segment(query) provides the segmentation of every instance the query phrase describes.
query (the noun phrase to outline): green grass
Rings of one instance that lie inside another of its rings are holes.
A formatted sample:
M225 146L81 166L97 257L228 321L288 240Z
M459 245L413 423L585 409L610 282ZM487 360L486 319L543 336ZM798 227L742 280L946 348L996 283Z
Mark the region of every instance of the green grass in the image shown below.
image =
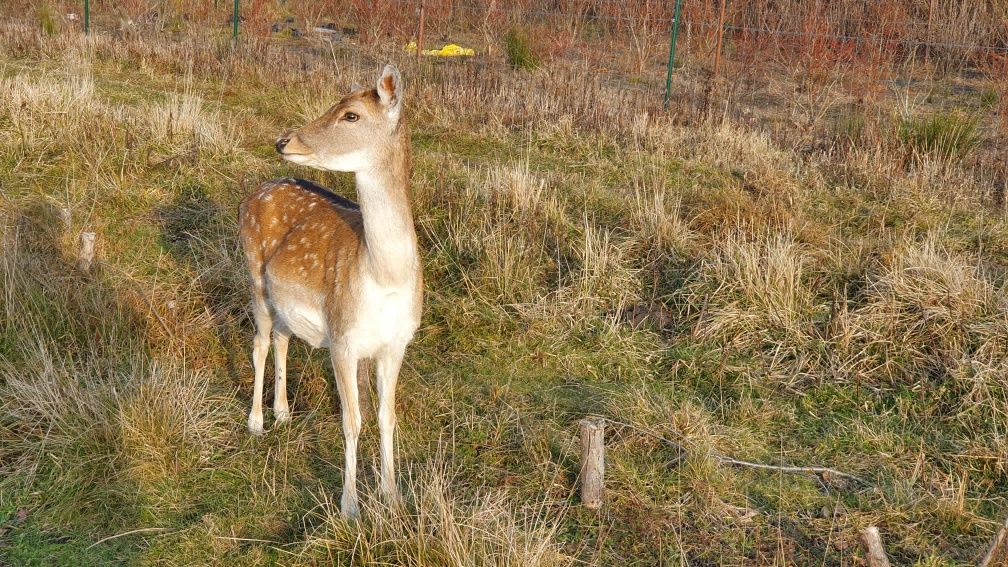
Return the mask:
M533 70L541 66L541 60L534 50L531 41L525 32L517 29L512 29L505 35L504 44L506 59L513 69L520 70Z
M983 140L979 129L980 119L978 115L965 115L959 112L939 111L924 117L915 117L901 118L897 129L900 142L912 155L933 157L943 161L958 160L964 159L976 149Z
M1004 303L1008 232L1004 214L987 206L976 173L951 163L949 177L925 178L900 166L902 154L886 147L805 161L757 130L733 124L680 126L654 118L643 127L616 113L605 130L562 107L557 116L495 121L508 98L477 100L481 88L448 73L434 86L418 80L408 95L414 144L414 203L427 281L425 317L403 368L398 405L400 482L408 496L404 510L387 510L373 494L376 425L366 424L360 449L364 520L354 525L337 516L344 453L327 354L293 342L288 365L293 422L257 440L244 431L252 380L249 353L253 331L236 235L236 203L262 180L290 174L318 179L352 198L352 179L279 163L270 148L277 131L298 123L300 109L326 106L325 93L348 87L350 76L289 75L277 56L236 51L226 88L213 47L164 47L100 38L90 48L39 38L4 44L4 84L24 100L0 105L0 342L0 563L49 565L81 560L96 564L453 564L460 553L494 565L526 546L540 550L510 564L736 564L853 565L859 527L878 525L895 563L938 565L973 561L1008 506ZM596 515L577 506L577 421L588 414L609 417L606 509ZM759 462L826 465L865 477L869 486L725 466L709 450ZM87 228L100 233L99 269L87 278L73 271L76 233ZM348 56L335 67L371 73L370 63ZM530 90L521 101L532 109L549 95ZM951 178L959 201L936 200ZM74 212L69 231L58 220L61 206ZM187 79L179 54L194 61ZM612 103L599 91L595 106Z
M42 32L49 36L56 34L59 29L58 15L52 7L52 6L45 2L38 10L37 14L39 26Z

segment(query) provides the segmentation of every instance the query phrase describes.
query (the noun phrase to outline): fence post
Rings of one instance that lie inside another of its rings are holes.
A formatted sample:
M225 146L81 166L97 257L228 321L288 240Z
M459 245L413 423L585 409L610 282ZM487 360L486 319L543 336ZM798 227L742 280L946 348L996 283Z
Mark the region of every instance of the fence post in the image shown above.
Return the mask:
M90 272L94 258L96 235L94 232L81 232L79 239L79 247L77 263L77 269L81 272L86 274Z
M239 0L234 0L233 11L233 25L232 38L233 42L237 42L239 31Z
M423 42L424 38L425 19L424 0L420 0L419 5L418 27L416 43L416 58L418 63L420 62L422 55Z
M682 0L676 0L672 25L671 32L669 55L667 69L666 85L663 106L666 111L669 109L670 95L672 72L674 63L677 37L679 24L681 15Z
M90 34L90 0L84 0L83 19L84 17L84 30L85 34Z
M586 418L579 421L581 444L580 467L581 500L587 509L599 509L602 505L604 498L604 489L605 453L604 439L605 419L596 419Z
M713 75L716 81L719 74L721 62L721 55L725 26L726 6L727 0L722 0L720 8L719 23L717 41L715 62Z
M878 528L874 526L870 526L860 531L860 539L865 551L866 561L869 567L890 567L890 563L883 546Z

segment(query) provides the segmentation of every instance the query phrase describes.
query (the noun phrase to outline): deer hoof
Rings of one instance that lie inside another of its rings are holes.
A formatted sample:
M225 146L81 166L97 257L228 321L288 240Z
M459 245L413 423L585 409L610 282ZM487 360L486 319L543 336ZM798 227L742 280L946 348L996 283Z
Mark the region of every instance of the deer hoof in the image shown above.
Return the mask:
M251 434L256 436L260 436L264 434L263 419L261 415L255 416L250 414L248 421L248 430Z

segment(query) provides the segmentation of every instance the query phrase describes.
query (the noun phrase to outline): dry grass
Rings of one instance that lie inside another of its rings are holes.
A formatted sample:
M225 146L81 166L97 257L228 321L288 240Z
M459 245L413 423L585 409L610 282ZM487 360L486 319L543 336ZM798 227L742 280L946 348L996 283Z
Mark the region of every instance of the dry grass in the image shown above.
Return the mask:
M999 352L994 344L1003 342L994 333L1003 310L997 299L999 295L978 264L978 259L948 252L936 234L928 234L920 242L904 241L897 245L886 262L879 265L869 279L863 306L851 314L856 341L864 345L865 353L871 353L862 363L868 365L866 373L896 379L941 376L985 347L993 356L1008 356L1008 351Z
M319 559L357 565L393 565L412 566L439 565L503 567L510 566L559 567L574 565L573 558L563 553L557 538L565 503L540 502L517 506L501 493L477 493L468 501L459 500L458 487L466 481L458 472L449 470L440 459L435 459L420 470L406 472L403 481L405 502L398 504L383 501L374 490L365 501L362 522L348 521L340 515L338 505L324 491L316 495L317 505L306 520L316 525L291 564L314 564Z
M354 81L369 82L379 61L398 55L398 45L381 41L382 13L369 22L374 47L344 50L308 42L306 50L250 37L233 50L209 32L198 41L45 33L9 20L0 24L0 187L0 552L12 563L108 562L477 565L666 564L857 565L856 529L879 524L896 562L947 565L970 561L1003 516L1008 473L1007 221L988 147L999 140L981 117L976 147L956 159L909 153L896 125L902 102L878 94L852 127L835 127L832 112L858 97L810 50L795 51L826 77L799 84L782 71L760 84L724 88L739 109L684 95L672 115L660 113L655 87L593 75L561 56L563 28L543 37L555 50L536 71L516 73L491 56L476 64L402 65L408 81L415 164L415 204L428 285L425 321L404 368L399 402L403 506L389 506L367 489L361 523L344 522L331 499L339 489L342 450L325 357L293 345L290 366L294 423L256 441L241 431L250 382L247 298L234 239L234 208L250 187L270 176L319 174L276 162L270 147L278 131L318 114ZM575 506L575 422L586 414L602 414L632 426L611 426L608 508L597 516ZM870 479L870 489L723 466L707 456L709 449L767 463L830 465ZM97 270L87 277L72 270L78 231L95 230L100 240ZM702 92L703 53L686 57L675 88ZM959 10L954 16L978 38L989 32L974 20L982 11ZM845 3L811 25L839 30ZM321 181L352 197L348 178L323 174ZM658 438L678 435L695 449L685 456ZM372 427L365 429L362 463L373 453ZM743 112L747 100L789 94ZM788 110L788 97L804 97L807 110ZM273 6L260 3L258 19L269 20ZM58 217L63 206L73 212L69 228Z
M192 144L199 148L206 148L212 151L233 152L239 147L242 141L240 134L234 127L229 128L221 124L216 114L207 112L200 97L191 92L191 86L187 84L183 93L171 93L168 99L163 102L155 104L140 113L149 123L150 133L154 138L169 144Z
M749 242L742 235L729 233L714 243L711 256L702 262L697 274L698 281L686 287L685 303L699 309L695 330L696 334L743 346L770 343L778 345L803 345L806 341L814 304L807 255L789 234L763 235Z

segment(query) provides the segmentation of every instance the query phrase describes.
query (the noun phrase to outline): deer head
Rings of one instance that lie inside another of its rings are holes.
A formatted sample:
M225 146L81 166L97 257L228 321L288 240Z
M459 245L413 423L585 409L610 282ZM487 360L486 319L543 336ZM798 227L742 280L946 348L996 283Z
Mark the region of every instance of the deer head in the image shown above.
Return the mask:
M383 153L394 146L397 140L402 100L402 84L399 72L394 65L386 65L374 89L359 89L344 97L321 116L303 127L285 132L276 141L276 149L285 160L329 171L350 172L367 171L382 161Z

